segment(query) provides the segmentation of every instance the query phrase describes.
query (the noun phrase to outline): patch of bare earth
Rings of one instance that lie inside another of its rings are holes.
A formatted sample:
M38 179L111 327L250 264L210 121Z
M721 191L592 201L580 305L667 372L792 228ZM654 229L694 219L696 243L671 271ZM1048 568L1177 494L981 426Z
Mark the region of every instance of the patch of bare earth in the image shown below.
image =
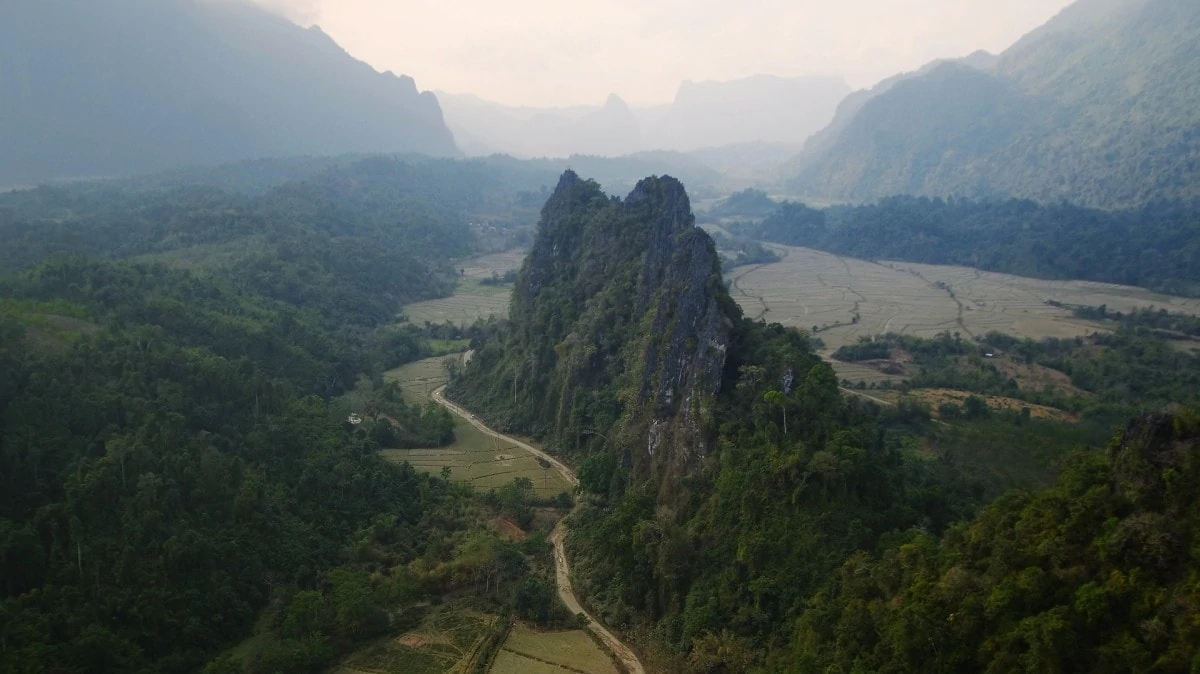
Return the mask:
M1048 388L1073 396L1090 396L1090 393L1073 385L1069 375L1063 372L1037 364L1028 364L1019 362L1006 358L1000 358L995 361L996 367L1007 376L1015 380L1022 391L1036 391Z
M491 520L492 526L501 537L511 541L519 542L526 540L528 534L512 521L509 518L501 516Z

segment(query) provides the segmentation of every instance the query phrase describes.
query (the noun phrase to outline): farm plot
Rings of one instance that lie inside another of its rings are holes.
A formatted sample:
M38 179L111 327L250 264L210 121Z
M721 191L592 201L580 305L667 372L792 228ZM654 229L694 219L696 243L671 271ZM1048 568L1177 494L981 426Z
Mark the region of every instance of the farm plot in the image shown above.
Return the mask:
M994 330L1030 337L1071 337L1095 331L1098 325L1073 317L1068 310L1046 304L1051 301L1069 305L1106 306L1111 310L1125 312L1144 307L1200 315L1200 299L1168 296L1135 287L1084 281L1051 281L976 270L971 268L892 262L883 262L887 266L912 274L952 293L955 299L964 306L964 322L971 333L982 334Z
M522 249L471 258L459 264L460 277L454 294L450 297L420 302L408 305L403 310L409 321L419 325L425 322L442 323L448 321L460 325L469 325L479 319L485 319L491 316L506 317L511 294L511 286L495 286L485 285L480 282L494 274L502 276L507 272L519 269L527 252Z
M463 277L467 279L479 280L490 277L493 273L501 276L510 271L519 270L527 254L525 249L515 249L509 251L484 255L464 261L458 265Z
M1137 288L1088 282L1040 280L978 271L968 268L891 262L873 263L802 248L772 245L784 256L779 262L740 270L731 276L731 292L748 316L812 331L832 350L863 337L891 332L929 338L943 331L960 332L967 338L997 329L1020 337L1034 338L1078 336L1105 329L1099 324L1075 318L1069 310L1045 304L1051 300L1067 304L1108 305L1109 309L1124 311L1143 306L1161 307L1200 315L1200 300L1164 296ZM856 381L860 378L839 370L839 376Z
M496 617L460 607L448 605L431 612L416 629L396 637L389 637L375 642L351 655L335 671L339 674L353 674L362 673L379 674L464 673L474 671L484 640L496 626Z
M606 652L584 631L542 632L533 630L521 624L516 624L497 655L490 670L490 674L565 674L573 672L580 674L617 674L617 669L610 655Z
M458 281L454 295L448 297L414 303L404 307L403 313L411 323L421 325L426 322L437 323L449 322L464 326L469 325L480 319L486 319L492 316L503 318L507 315L512 290L512 286L488 286L480 284L477 279L463 278Z
M904 380L903 376L887 374L863 364L842 362L831 359L827 361L833 368L839 380L849 381L853 385L863 385L868 386L872 384L879 385L885 382L897 383Z
M406 402L413 404L423 404L429 401L431 392L447 383L449 378L447 364L456 361L462 363L465 354L459 353L428 358L401 366L384 374L385 380L397 382Z
M446 447L423 449L383 449L382 456L398 462L407 461L416 469L435 474L448 467L453 480L470 482L475 488L484 491L504 485L519 477L530 478L538 497L552 497L562 492L573 490L558 473L547 464L544 468L536 457L519 447L484 434L461 418L455 417L455 442ZM423 360L409 364L385 374L385 378L399 383L407 401L423 403L429 399L428 394L447 381L445 362L450 359L462 358L462 353Z

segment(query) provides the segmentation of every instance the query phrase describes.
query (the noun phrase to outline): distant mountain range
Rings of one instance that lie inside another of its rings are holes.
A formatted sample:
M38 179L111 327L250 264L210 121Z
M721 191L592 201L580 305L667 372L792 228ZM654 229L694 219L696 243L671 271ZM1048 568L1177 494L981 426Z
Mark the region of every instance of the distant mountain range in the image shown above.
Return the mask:
M412 78L379 72L350 56L318 28L304 29L242 0L16 0L5 4L0 35L0 186L56 178L122 175L190 164L213 164L267 156L335 154L351 152L417 152L432 155L454 155L458 152L433 94L419 93Z
M549 157L582 154L618 156L645 150L671 150L684 152L738 145L776 146L797 145L830 122L839 103L851 90L842 79L834 77L780 77L760 75L727 82L684 82L670 105L632 109L616 95L610 95L604 106L579 106L567 108L537 108L505 106L472 96L437 92L450 127L467 154L505 153L520 157ZM653 143L643 141L654 137Z
M762 75L726 82L684 82L664 115L647 129L648 137L662 138L658 143L661 148L683 151L755 142L801 143L830 122L838 105L852 91L841 77L801 77L787 78Z
M638 122L628 105L616 95L610 95L603 106L579 106L563 108L540 108L507 106L467 94L460 95L438 91L437 96L445 112L446 121L454 133L460 147L469 155L507 154L517 157L565 157L576 154L607 156L627 155L643 149L642 137Z
M981 54L960 61L935 63L917 73L888 80L870 91L856 93L843 102L833 123L808 141L803 152L790 165L788 191L812 198L839 201L866 201L893 194L984 197L1017 196L1046 201L1066 200L1099 207L1131 206L1162 198L1200 199L1200 3L1195 0L1080 0L996 58Z

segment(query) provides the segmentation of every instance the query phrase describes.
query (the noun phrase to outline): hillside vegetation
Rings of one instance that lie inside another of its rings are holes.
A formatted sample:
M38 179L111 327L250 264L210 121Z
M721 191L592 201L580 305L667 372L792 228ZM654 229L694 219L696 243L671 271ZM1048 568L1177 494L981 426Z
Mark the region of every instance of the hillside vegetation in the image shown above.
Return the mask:
M546 559L545 545L522 550L488 532L470 490L378 457L379 449L438 446L453 441L452 421L443 410L406 403L399 388L381 380L382 371L432 354L437 330L393 323L403 302L449 293L456 275L449 261L474 249L465 211L503 206L498 176L453 163L423 165L376 159L349 164L251 196L165 179L45 188L0 197L0 561L0 670L18 672L197 672L316 672L366 640L403 631L418 622L429 597L455 590L495 613L511 605L518 615L551 616L549 591L525 559ZM537 602L512 603L516 581L531 585Z

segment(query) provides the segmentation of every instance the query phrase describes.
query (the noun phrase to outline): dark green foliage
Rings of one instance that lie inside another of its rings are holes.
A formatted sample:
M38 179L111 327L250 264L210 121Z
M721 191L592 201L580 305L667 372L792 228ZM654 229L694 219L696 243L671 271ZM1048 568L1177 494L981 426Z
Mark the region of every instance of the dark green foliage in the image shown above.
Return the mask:
M462 582L452 575L413 579L403 570L418 557L432 568L452 560L451 534L464 528L464 489L377 458L380 446L432 446L452 440L453 422L444 410L409 405L374 372L423 356L445 326L384 326L405 300L436 295L449 286L448 257L466 252L471 239L455 210L484 203L476 185L457 185L454 170L434 176L396 161L357 163L253 198L182 186L147 189L107 185L41 189L0 198L4 277L0 277L0 644L5 671L195 671L222 649L243 640L256 622L265 628L251 650L212 662L208 671L321 671L337 653L390 627L390 619L426 591ZM504 579L520 573L521 553L497 554ZM363 426L345 423L349 404L362 405Z
M531 506L535 499L535 494L531 480L526 477L514 478L512 482L490 492L485 497L485 502L498 507L505 514L513 519L517 525L524 529L528 529L533 522L533 513Z
M1108 311L1106 304L1098 307L1080 306L1072 307L1073 315L1090 320L1113 321L1127 328L1146 328L1152 330L1169 339L1192 338L1200 338L1200 317L1188 314L1170 312L1165 309L1155 310L1151 308L1135 309L1127 314L1117 311Z
M828 588L809 603L799 621L791 650L775 659L776 669L790 671L958 672L963 671L1093 671L1116 672L1193 671L1199 659L1200 632L1193 618L1200 609L1200 588L1196 581L1196 542L1200 536L1197 486L1200 482L1200 417L1184 414L1138 420L1110 444L1108 455L1078 455L1053 488L1037 493L1013 492L981 512L973 521L950 529L939 539L914 530L875 555L859 554L849 558Z
M150 267L73 263L42 267L14 286L24 296L68 298L86 307L103 329L80 337L62 353L23 349L4 409L0 510L6 656L20 672L110 661L109 669L136 670L147 667L170 671L193 668L216 648L244 633L276 584L312 585L322 570L339 561L343 542L380 512L393 512L408 541L391 552L399 558L420 553L428 530L418 527L423 513L446 497L440 483L375 458L372 442L346 433L321 399L304 396L308 391L335 390L350 381L359 359L324 328L318 318L252 295L224 292L185 273ZM314 643L292 653L326 652ZM289 333L273 327L291 320ZM185 304L187 297L211 299Z
M554 604L553 592L546 582L536 577L528 577L516 587L513 603L514 611L517 617L534 622L539 625L545 625L550 621Z
M888 259L937 264L953 264L1026 276L1056 279L1084 279L1147 287L1166 292L1189 295L1200 294L1200 273L1193 261L1200 258L1200 205L1159 201L1133 210L1107 212L1064 204L1044 205L1019 200L995 201L946 200L911 197L889 197L869 206L838 206L819 211L800 204L786 203L759 225L743 226L742 233L772 242L809 247L863 259Z
M146 190L119 183L45 188L0 197L0 273L32 266L60 253L81 253L100 258L146 257L175 266L219 274L234 287L318 312L334 324L373 324L391 319L401 303L447 294L453 286L452 274L443 261L469 253L473 235L461 218L462 209L483 206L486 181L475 177L478 168L435 163L418 166L398 160L374 158L331 169L301 183L289 183L252 197L182 184Z
M804 605L854 550L873 547L881 535L921 524L936 532L970 512L977 500L973 491L950 479L953 469L913 458L906 430L928 421L927 409L885 411L841 398L833 369L812 352L808 337L796 331L743 319L710 266L691 282L687 297L671 286L640 286L646 269L688 247L690 229L674 230L673 239L658 239L661 213L684 223L691 219L671 208L640 210L604 197L595 186L567 175L547 204L533 250L517 281L510 322L481 343L468 369L451 384L453 393L508 427L544 436L554 448L578 458L580 485L590 498L571 520L569 538L577 587L607 625L642 627L678 658L679 669L742 671L768 648L785 641ZM719 387L711 394L698 387L660 388L639 376L675 361L663 354L689 354L707 340L721 340L723 360L699 359L673 376L685 381L719 362ZM678 318L694 330L678 332L670 320L660 328L638 312L647 305L685 316L695 307L716 307L727 332L704 333L703 320ZM669 181L647 180L639 190L672 194ZM701 405L677 404L690 396Z

